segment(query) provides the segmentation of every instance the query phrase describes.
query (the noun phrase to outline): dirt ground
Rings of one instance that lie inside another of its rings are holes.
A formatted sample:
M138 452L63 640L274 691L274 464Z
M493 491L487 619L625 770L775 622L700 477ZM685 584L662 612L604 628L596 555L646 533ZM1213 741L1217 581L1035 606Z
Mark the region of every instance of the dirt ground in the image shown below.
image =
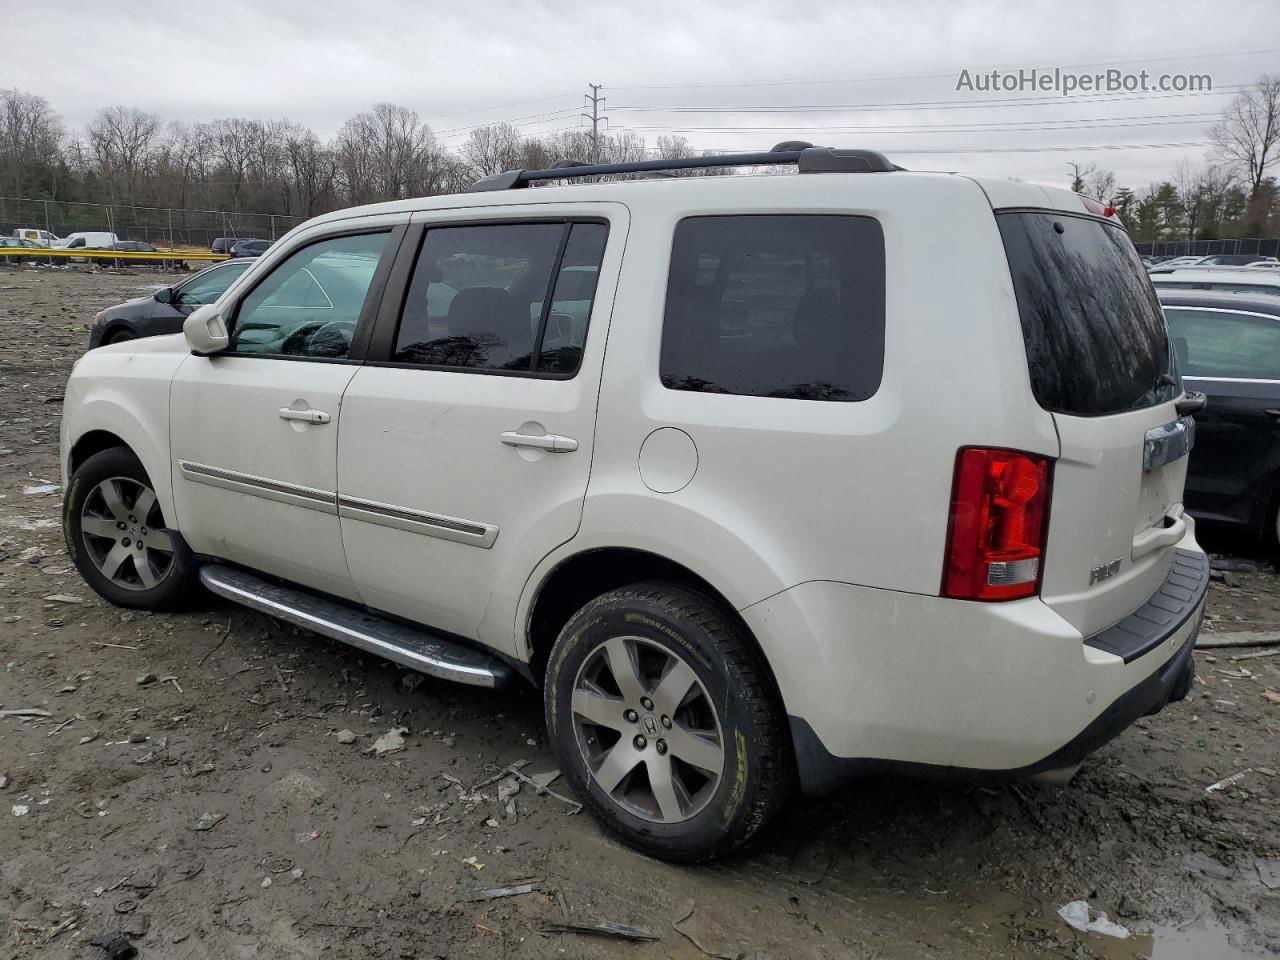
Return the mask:
M1280 688L1280 656L1231 661L1272 647L1197 654L1198 680L1191 699L1139 723L1096 754L1065 789L1030 782L998 789L883 779L860 782L821 802L795 802L774 827L734 861L703 868L677 868L633 854L560 799L495 775L518 761L528 775L554 770L536 692L487 693L409 676L400 668L211 599L184 615L146 615L110 608L87 589L64 553L59 526L60 491L29 492L59 481L56 451L63 385L96 310L168 280L159 272L0 267L0 958L102 957L93 941L124 931L144 958L703 958L912 958L1045 957L1178 960L1280 954L1280 706L1263 693ZM1209 630L1280 630L1278 578L1255 546L1208 543L1257 563L1258 572L1231 570L1211 587ZM1127 940L1076 932L1057 917L1057 907L1080 898L1134 932ZM606 919L647 930L653 941L635 942L543 930L543 924L568 919ZM369 751L376 737L403 726L405 750L378 756ZM481 890L523 883L529 892L477 901ZM1234 774L1242 775L1221 790L1204 788ZM49 716L4 716L28 707Z

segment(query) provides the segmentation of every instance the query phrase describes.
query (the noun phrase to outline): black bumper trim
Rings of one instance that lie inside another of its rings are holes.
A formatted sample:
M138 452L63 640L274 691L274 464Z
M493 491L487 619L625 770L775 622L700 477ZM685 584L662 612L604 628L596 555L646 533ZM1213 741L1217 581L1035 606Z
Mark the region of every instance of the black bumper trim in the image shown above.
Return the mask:
M1164 582L1141 607L1114 625L1083 641L1086 645L1120 656L1126 664L1155 649L1192 616L1206 593L1209 581L1208 555L1198 551L1176 549L1172 566Z
M1192 653L1200 626L1198 622L1179 651L1150 675L1120 696L1069 742L1041 760L1019 768L991 770L872 758L843 758L832 755L806 720L791 715L789 720L802 792L808 796L822 795L855 778L876 775L906 776L924 779L989 783L1002 783L1019 780L1043 772L1073 766L1117 736L1139 718L1159 711L1169 703L1184 699L1190 691L1194 674ZM1164 641L1186 622L1185 618L1162 635Z

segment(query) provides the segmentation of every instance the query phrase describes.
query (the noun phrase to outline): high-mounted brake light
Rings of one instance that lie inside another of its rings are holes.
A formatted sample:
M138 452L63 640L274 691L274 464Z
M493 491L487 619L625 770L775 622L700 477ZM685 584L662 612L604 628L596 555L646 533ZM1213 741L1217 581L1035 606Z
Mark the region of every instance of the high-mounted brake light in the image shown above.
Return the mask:
M1109 218L1113 216L1117 213L1117 207L1106 205L1090 197L1081 194L1077 194L1088 212L1094 215Z
M1035 595L1040 587L1052 471L1052 461L1042 456L1003 449L967 447L959 449L955 465L942 587L944 597L1000 602Z

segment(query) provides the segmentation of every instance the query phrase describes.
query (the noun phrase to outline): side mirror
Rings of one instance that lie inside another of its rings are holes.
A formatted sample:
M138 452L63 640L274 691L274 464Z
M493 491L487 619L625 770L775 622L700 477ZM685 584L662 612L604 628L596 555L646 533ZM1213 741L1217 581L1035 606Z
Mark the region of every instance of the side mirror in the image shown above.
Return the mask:
M184 336L193 354L204 356L215 354L227 349L231 343L226 321L213 304L207 304L199 307L186 318L183 325Z
M153 297L158 303L170 304L174 302L174 291L169 287L162 287L154 292Z

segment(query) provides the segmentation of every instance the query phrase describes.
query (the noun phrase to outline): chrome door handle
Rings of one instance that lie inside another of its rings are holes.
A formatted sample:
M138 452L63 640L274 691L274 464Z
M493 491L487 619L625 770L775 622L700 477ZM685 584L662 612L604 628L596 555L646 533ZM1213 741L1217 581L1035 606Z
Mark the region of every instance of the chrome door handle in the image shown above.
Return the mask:
M328 424L332 418L326 412L314 409L297 410L287 407L278 409L278 414L281 419L314 424Z
M518 447L529 447L555 453L564 453L576 451L579 447L576 439L564 436L548 434L542 435L527 435L512 431L508 431L501 434L501 441L506 445Z

